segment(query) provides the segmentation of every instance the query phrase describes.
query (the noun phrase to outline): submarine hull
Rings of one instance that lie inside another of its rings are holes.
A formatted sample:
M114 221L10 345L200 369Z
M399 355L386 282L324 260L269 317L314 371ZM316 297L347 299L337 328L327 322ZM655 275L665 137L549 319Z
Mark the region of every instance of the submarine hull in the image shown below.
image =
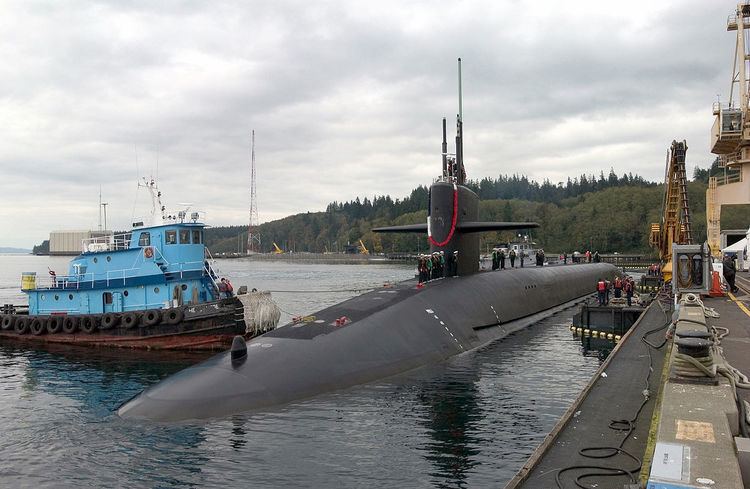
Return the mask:
M599 278L611 279L620 272L613 266L602 263L535 268L515 269L435 280L418 289L414 280L367 293L318 312L315 322L286 325L247 342L247 357L233 363L229 352L222 353L166 379L146 390L121 406L117 412L121 417L168 421L214 417L272 406L371 381L439 361L484 345L534 321L541 315L552 313L560 306L592 293ZM342 326L335 320L347 317Z

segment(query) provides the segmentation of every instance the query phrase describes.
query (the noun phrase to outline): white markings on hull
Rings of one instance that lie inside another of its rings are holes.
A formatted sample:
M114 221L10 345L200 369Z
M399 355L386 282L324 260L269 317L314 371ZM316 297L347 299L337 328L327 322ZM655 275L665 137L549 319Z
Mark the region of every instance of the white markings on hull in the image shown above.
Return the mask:
M501 322L497 313L494 307L495 306L490 305L490 309L491 308L494 315L496 319L498 324L502 323Z
M445 330L450 336L458 345L462 351L466 349L464 347L461 343L451 331L445 323L445 322L441 320L437 314L435 314L434 310L430 309L425 309L426 313L433 316L433 318L437 320L441 326L443 326Z

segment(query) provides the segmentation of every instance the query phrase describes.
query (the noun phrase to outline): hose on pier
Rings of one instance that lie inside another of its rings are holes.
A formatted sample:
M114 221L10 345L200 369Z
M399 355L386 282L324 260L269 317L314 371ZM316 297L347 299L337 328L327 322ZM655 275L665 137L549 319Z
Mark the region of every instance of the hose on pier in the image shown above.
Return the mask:
M662 306L660 301L659 306L665 316L666 321L663 325L645 332L641 335L641 341L646 345L646 349L649 360L649 366L644 381L643 399L633 416L629 419L611 419L608 426L612 431L626 433L617 446L605 446L583 447L577 452L580 456L594 460L606 460L621 455L634 463L633 469L620 466L586 465L576 465L563 468L558 470L555 476L555 481L559 489L563 489L562 475L567 472L575 470L581 470L585 471L575 477L574 481L577 487L584 489L589 489L593 486L584 485L583 480L594 477L628 477L631 484L637 484L637 478L642 466L642 462L640 458L624 449L624 445L636 429L636 423L643 410L651 398L651 375L654 370L651 349L657 350L662 348L667 342L666 338L661 344L656 345L649 341L648 337L653 334L666 329L671 323L671 316Z

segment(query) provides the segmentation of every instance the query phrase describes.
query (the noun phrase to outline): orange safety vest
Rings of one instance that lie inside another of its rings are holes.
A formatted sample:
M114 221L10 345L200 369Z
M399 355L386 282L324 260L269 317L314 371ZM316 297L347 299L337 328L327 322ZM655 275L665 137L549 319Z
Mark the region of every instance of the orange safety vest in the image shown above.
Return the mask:
M617 277L614 283L614 287L617 289L622 288L622 283L620 279L618 278Z
M598 288L597 286L598 291L603 292L606 290L606 283L603 281L599 281L598 284Z

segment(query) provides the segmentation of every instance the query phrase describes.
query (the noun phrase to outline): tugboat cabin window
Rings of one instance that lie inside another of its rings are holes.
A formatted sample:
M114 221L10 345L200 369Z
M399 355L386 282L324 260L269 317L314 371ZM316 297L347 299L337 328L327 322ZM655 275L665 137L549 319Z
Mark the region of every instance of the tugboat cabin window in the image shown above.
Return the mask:
M192 243L195 244L201 244L202 240L202 235L200 230L192 230Z
M103 293L103 300L104 304L112 304L112 293L108 292L104 292L106 293Z
M143 232L140 234L139 241L139 246L143 247L146 246L150 246L150 233L148 232Z
M179 233L179 240L180 244L190 244L190 231L186 229L181 229Z
M177 234L176 230L167 230L165 233L165 241L167 245L174 244L178 243L177 242Z

